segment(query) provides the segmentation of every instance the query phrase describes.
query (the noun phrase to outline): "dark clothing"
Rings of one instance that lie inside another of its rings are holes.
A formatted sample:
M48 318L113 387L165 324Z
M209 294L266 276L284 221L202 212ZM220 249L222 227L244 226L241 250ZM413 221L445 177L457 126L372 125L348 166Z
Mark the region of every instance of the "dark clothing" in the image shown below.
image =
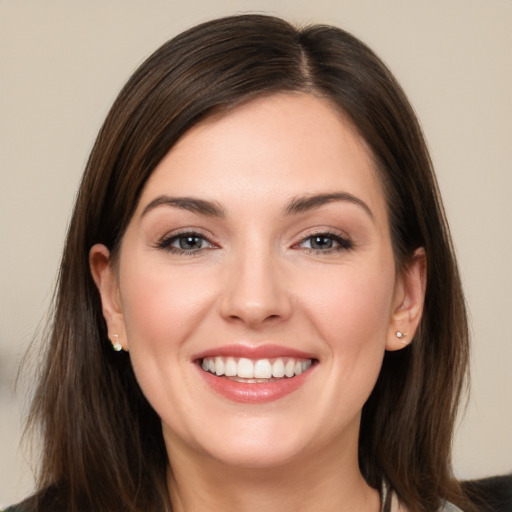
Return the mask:
M502 476L492 477L476 480L465 481L462 485L465 492L478 507L483 512L512 512L512 474Z
M466 493L479 508L480 512L512 512L512 474L500 476L462 482L462 487ZM5 512L66 512L65 497L65 491L64 493L55 488L49 488L39 499L39 507L34 496L17 505L8 508Z

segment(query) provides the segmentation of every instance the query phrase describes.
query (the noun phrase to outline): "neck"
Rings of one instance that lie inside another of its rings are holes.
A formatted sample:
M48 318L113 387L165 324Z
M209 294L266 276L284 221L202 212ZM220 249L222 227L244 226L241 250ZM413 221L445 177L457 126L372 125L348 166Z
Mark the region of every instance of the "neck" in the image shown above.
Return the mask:
M264 468L230 467L205 456L190 457L190 454L173 451L168 474L168 484L174 512L213 512L229 510L240 512L254 512L264 510L268 512L282 512L282 510L294 510L294 512L308 512L312 510L321 510L325 512L377 512L381 509L379 493L367 485L358 469L357 448L349 453L344 452L333 458L332 451L326 456L321 455L299 458L278 467Z

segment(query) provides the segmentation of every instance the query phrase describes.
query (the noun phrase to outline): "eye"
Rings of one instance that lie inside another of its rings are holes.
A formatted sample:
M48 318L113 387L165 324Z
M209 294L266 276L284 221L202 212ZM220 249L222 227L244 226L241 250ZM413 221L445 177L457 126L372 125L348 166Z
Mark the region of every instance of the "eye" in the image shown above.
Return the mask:
M166 237L158 243L158 248L160 248L176 254L196 254L206 249L212 248L215 245L203 235L195 232L185 232Z
M338 234L330 233L316 233L305 238L297 245L300 247L309 250L315 253L327 253L347 250L353 248L353 244L349 239Z

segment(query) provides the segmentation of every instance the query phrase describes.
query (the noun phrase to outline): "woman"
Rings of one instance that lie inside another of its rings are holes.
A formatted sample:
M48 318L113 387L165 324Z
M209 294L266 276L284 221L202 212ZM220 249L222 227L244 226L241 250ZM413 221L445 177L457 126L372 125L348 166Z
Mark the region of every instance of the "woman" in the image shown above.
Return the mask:
M41 427L44 441L38 494L21 510L174 510L249 510L395 511L476 510L452 475L450 464L451 435L468 363L467 322L459 276L433 172L419 125L400 87L380 60L364 44L337 28L316 26L299 30L279 19L262 16L241 16L212 21L189 30L164 45L139 68L117 98L99 134L82 181L63 256L45 368L33 403L31 421Z

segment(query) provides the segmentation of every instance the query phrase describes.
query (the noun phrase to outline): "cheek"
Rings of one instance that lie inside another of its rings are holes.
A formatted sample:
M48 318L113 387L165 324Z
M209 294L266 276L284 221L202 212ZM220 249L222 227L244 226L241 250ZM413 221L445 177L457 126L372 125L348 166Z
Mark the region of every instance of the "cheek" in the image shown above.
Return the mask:
M338 412L345 414L347 408L353 410L360 409L368 397L379 374L383 358L392 305L394 286L394 266L383 268L376 266L368 268L346 268L338 274L337 279L325 280L327 293L310 294L314 299L309 302L310 317L316 330L325 341L326 359L329 369L330 388L335 396L342 389L344 393L343 401L332 399L337 405Z
M322 435L326 437L336 436L340 425L344 425L349 421L358 425L361 411L372 391L379 375L384 355L386 335L389 318L389 294L386 287L380 285L379 281L368 277L363 279L355 277L344 281L354 286L340 287L329 298L325 297L324 310L319 310L318 324L329 351L326 364L326 376L323 401L323 409L328 410L333 420L331 429L326 428Z
M121 280L122 284L121 295L123 313L129 346L132 353L138 352L138 347L143 346L145 351L166 349L170 347L179 348L188 335L200 321L205 309L204 304L210 302L211 287L207 286L207 281L196 276L192 278L190 272L184 272L179 269L171 271L166 265L157 265L151 266L137 265L135 261L126 265L125 275L130 277Z
M130 358L137 380L144 394L158 414L170 424L175 424L187 416L186 406L179 397L191 392L190 380L190 341L198 325L202 322L212 300L212 286L206 286L208 277L198 272L189 272L166 265L165 261L150 265L144 264L142 258L131 257L126 259L120 270L121 294L122 307ZM173 411L173 418L168 417L169 411Z
M381 337L380 341L384 344L391 311L394 287L394 272L379 267L362 269L353 267L345 267L335 275L326 275L322 282L317 279L316 283L317 293L310 293L309 306L320 330L324 333L324 337L334 345L340 344L356 348L375 341L376 336Z

